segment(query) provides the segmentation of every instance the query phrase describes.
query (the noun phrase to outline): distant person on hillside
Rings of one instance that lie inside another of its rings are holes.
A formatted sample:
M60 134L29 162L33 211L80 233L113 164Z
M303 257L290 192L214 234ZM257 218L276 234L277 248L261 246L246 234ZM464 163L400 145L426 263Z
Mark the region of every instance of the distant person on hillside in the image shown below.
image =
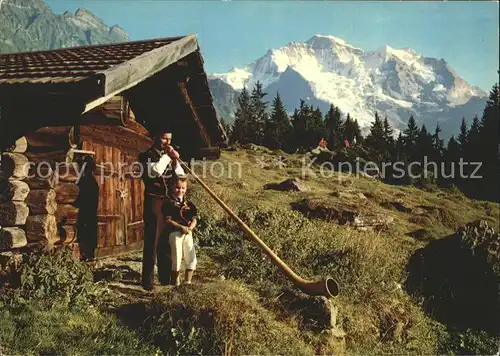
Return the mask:
M322 138L319 143L319 147L322 149L327 149L327 141L323 138Z
M344 141L344 146L345 148L349 148L350 146L349 142L346 138Z
M195 205L185 199L185 194L187 190L187 177L174 177L169 198L164 204L162 209L165 225L165 230L159 245L165 246L167 242L167 237L171 253L171 265L172 269L171 284L180 285L180 270L183 257L186 263L185 278L184 283L191 284L192 279L197 262L192 232L195 228L197 224L197 210ZM159 266L168 261L168 257L161 253L158 260ZM162 251L163 247L159 249Z
M355 135L352 142L353 146L357 144L356 136Z
M318 144L318 146L306 154L310 154L317 155L321 154L321 152L331 152L327 147L327 142L323 137Z

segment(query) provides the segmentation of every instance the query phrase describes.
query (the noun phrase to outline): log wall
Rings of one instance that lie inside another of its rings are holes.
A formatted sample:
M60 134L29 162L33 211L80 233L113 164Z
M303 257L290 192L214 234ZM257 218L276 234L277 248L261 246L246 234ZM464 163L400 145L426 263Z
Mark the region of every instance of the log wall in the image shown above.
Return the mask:
M135 120L129 104L120 97L115 97L106 103L82 116L79 126L57 126L43 127L25 134L3 153L0 175L0 251L21 250L32 245L50 247L56 244L73 243L78 236L79 204L79 181L83 156L72 150L78 149L94 151L97 162L109 161L114 163L135 161L139 152L149 148L152 142L147 136L148 132ZM112 177L109 181L99 185L99 210L97 218L99 234L98 247L108 248L142 241L142 197L143 185L140 179ZM94 171L96 178L108 172L98 165Z
M20 138L2 154L2 164L0 170L0 251L13 250L21 250L32 247L40 247L49 248L55 244L63 242L63 238L74 240L76 233L77 208L68 209L64 206L74 203L78 194L78 187L73 178L76 174L66 174L68 182L60 182L58 167L65 163L72 163L74 156L71 149L75 148L73 127L59 126L57 127L43 127ZM71 210L70 219L64 219L64 214ZM63 205L65 209L60 212L59 203ZM62 220L66 225L58 224ZM73 173L70 166L67 170Z

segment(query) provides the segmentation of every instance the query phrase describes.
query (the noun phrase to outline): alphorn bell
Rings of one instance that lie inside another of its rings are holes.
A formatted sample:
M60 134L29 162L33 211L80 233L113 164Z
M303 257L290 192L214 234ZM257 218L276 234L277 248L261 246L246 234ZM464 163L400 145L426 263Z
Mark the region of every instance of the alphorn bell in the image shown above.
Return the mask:
M303 292L309 295L316 296L336 297L339 293L339 287L337 282L331 278L326 278L325 280L315 281L311 281L303 279L290 269L265 243L252 231L248 225L244 222L218 197L184 162L179 159L181 165L185 171L192 175L195 179L230 216L242 227L245 232L261 249L271 260L293 283L297 287Z

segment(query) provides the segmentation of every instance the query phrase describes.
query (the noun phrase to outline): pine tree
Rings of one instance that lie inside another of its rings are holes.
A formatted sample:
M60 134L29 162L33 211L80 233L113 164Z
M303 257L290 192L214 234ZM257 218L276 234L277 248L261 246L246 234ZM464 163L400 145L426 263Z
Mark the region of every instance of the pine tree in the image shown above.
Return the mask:
M221 117L220 120L222 126L227 137L230 138L232 137L232 125L228 123L225 119Z
M342 146L343 138L342 140L343 135L341 115L339 109L335 107L331 103L329 110L326 115L325 118L326 134L326 138L331 148L339 148Z
M447 160L454 161L458 161L460 157L460 145L455 138L453 134L449 140L447 146L447 148L445 154Z
M415 150L417 155L417 159L423 160L423 157L427 157L428 161L432 157L433 153L433 145L432 136L427 130L425 124L423 124L420 130L419 135L417 139L416 146Z
M354 126L354 122L351 118L349 113L347 113L346 119L344 123L344 129L343 131L345 139L347 139L351 143L354 137L354 132L353 128Z
M344 125L343 135L344 133L344 138L348 140L349 142L353 142L354 138L355 136L356 138L357 144L362 144L360 143L364 140L361 134L361 130L358 122L357 121L352 119L349 113L348 113L345 121L343 127Z
M405 152L406 156L410 158L414 153L414 151L417 139L420 131L417 126L415 120L412 115L411 115L408 122L407 127L403 132L403 136L405 143Z
M476 116L473 119L473 121L470 128L468 134L468 138L470 142L471 138L475 139L479 133L481 126L481 124L479 119L476 114Z
M236 142L242 143L242 144L251 142L251 137L249 134L250 129L250 125L252 118L252 111L250 103L250 96L246 88L243 88L238 98L238 102L239 106L235 114L235 121L234 123L230 141L233 143Z
M371 148L381 157L385 157L387 153L386 149L386 145L383 122L382 122L377 113L375 113L375 119L370 129L370 132L365 141L366 146Z
M494 147L498 145L499 131L500 103L500 88L498 83L493 86L491 91L485 108L483 112L483 116L481 120L481 140L483 143L488 145L488 149L490 148L494 149Z
M439 159L442 156L444 148L444 140L440 138L440 132L441 134L442 130L440 127L439 122L436 126L434 134L432 137L434 152L435 159Z
M362 143L364 140L364 138L361 132L360 126L357 120L357 119L354 120L353 129L353 138L356 137L358 143Z
M278 91L273 101L272 108L272 113L269 119L266 123L266 127L264 135L264 141L267 146L274 149L282 149L286 147L286 142L292 128L290 122L290 120L284 106Z
M296 148L304 148L308 149L316 147L321 138L325 136L325 124L323 120L323 116L319 108L315 109L305 103L304 100L301 100L299 110L296 109L292 116L293 134L294 139L292 144Z
M458 136L458 141L462 155L466 150L466 148L468 140L468 132L467 125L465 121L465 118L462 118L462 120L460 128L460 132Z
M299 108L294 110L294 114L292 115L293 137L291 146L292 146L294 150L298 148L302 148L307 147L307 144L305 138L307 134L307 117L309 114L310 109L308 105L306 105L304 100L301 99L300 102Z
M465 152L465 156L468 161L481 161L483 152L481 152L481 139L480 135L481 125L479 118L478 119L477 114L473 119L471 126L468 132L467 141L467 147Z
M383 123L384 133L384 138L386 145L386 149L389 155L392 156L394 152L394 143L393 130L388 121L387 117L386 116Z
M499 132L500 110L500 89L498 83L495 84L490 92L489 98L485 107L481 121L480 130L480 141L483 165L482 174L484 178L483 190L480 196L482 198L496 201L500 201L500 195L498 183L500 179L499 170Z
M388 143L394 143L393 130L388 121L387 117L386 116L383 123L384 131L384 137Z
M312 111L310 116L308 118L308 141L310 147L316 147L318 143L325 135L325 124L322 113L319 108Z
M396 155L396 159L399 160L404 160L406 157L404 152L405 144L405 142L402 133L400 132L396 141L395 147Z
M252 112L250 124L250 130L251 142L258 144L263 144L264 132L265 124L268 120L267 107L268 102L266 102L262 99L268 94L263 91L263 87L261 82L257 82L254 87L253 91L252 91L250 103Z
M458 174L457 167L458 169L457 163L460 157L460 145L452 134L449 140L446 148L443 155L444 172L440 171L439 182L439 186L449 186L454 183L456 184L459 183Z

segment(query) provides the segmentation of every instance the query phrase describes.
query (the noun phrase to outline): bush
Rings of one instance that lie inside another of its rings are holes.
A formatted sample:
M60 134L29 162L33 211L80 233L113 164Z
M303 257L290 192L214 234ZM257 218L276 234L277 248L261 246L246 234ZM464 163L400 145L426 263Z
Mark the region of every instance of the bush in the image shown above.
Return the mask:
M493 355L498 353L500 340L485 333L487 332L468 329L464 331L446 330L443 327L438 334L439 335L438 344L438 353L441 354L476 355Z
M20 288L5 290L0 299L0 303L14 306L18 304L25 304L30 301L36 300L50 308L56 305L79 309L84 308L97 302L98 298L105 291L94 284L92 271L86 264L73 258L71 247L61 247L40 253L33 253L26 255L21 265L20 274Z

